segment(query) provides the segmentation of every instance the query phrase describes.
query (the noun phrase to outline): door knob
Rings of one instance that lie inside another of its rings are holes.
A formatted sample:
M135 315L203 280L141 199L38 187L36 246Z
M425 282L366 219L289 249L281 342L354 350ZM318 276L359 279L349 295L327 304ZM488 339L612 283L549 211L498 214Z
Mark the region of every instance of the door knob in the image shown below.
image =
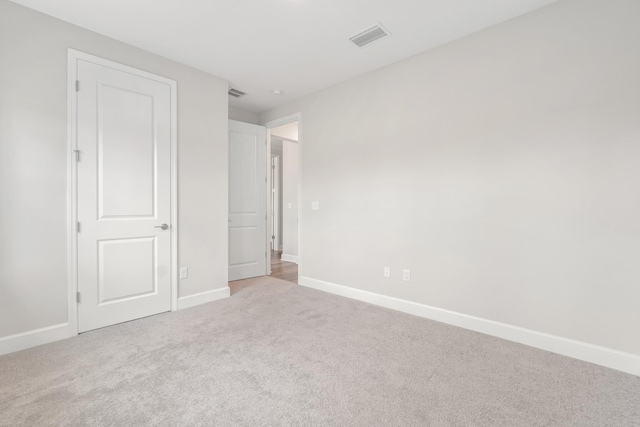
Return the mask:
M161 224L163 225L155 226L153 227L155 228L159 228L163 230L166 230L170 227L166 224Z

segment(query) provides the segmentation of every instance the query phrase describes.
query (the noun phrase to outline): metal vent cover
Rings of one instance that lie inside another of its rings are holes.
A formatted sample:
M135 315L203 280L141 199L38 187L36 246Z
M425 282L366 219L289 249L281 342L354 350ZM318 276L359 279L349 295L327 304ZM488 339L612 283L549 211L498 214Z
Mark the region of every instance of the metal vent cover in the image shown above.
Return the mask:
M390 36L390 34L380 23L366 29L351 37L349 40L353 42L357 46L361 48L376 41L386 37Z
M239 90L234 88L230 88L228 91L228 95L238 98L246 94L245 92Z

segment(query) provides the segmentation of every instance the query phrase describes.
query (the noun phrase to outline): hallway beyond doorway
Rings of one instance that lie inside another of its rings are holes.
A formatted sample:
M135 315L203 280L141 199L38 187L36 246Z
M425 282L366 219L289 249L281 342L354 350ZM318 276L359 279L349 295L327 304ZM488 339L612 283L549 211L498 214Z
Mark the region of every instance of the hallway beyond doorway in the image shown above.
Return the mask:
M272 269L271 277L277 278L283 280L298 284L298 266L296 263L284 261L281 260L282 252L280 251L271 251L271 271Z

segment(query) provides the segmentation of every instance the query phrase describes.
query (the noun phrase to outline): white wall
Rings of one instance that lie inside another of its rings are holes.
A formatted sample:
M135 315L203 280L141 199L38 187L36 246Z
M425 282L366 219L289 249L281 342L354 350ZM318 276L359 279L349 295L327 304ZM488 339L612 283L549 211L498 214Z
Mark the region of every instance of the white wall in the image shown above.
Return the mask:
M233 106L228 106L228 119L233 120L240 121L253 124L260 124L258 120L258 114L256 113L241 109Z
M298 141L298 135L299 125L297 121L289 123L271 129L271 135L276 136L295 141Z
M0 324L0 338L11 335L67 322L67 229L67 162L71 157L67 150L67 51L70 47L176 80L178 84L179 265L189 267L189 278L181 282L179 292L182 297L227 286L227 82L223 80L6 1L0 0Z
M262 123L300 112L302 141L301 276L364 290L625 352L640 356L640 267L640 54L640 2L633 0L566 0L269 111L259 116ZM400 272L404 267L412 270L412 282L402 282ZM392 267L392 279L382 278L383 265ZM320 211L310 211L311 200L320 200Z
M283 194L283 250L282 255L284 260L290 260L298 258L298 193L298 144L284 139L283 144L282 170Z

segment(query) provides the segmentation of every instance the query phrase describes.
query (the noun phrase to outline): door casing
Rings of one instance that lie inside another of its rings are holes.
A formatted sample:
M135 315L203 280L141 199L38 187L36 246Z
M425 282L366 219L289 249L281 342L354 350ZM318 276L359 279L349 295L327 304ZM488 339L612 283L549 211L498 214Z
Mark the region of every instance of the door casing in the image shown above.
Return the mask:
M177 82L173 80L86 53L73 49L68 49L68 83L67 150L68 154L67 173L67 181L68 185L67 194L68 208L67 217L68 221L67 232L68 243L67 248L68 316L69 328L72 335L78 335L78 309L76 297L78 290L78 279L77 210L78 205L77 182L78 178L76 157L77 141L77 100L76 96L77 66L77 61L82 60L164 83L171 87L171 128L170 141L171 163L170 171L171 175L170 181L171 205L170 220L172 225L169 230L171 234L171 311L177 310L178 292L178 257L177 176Z

